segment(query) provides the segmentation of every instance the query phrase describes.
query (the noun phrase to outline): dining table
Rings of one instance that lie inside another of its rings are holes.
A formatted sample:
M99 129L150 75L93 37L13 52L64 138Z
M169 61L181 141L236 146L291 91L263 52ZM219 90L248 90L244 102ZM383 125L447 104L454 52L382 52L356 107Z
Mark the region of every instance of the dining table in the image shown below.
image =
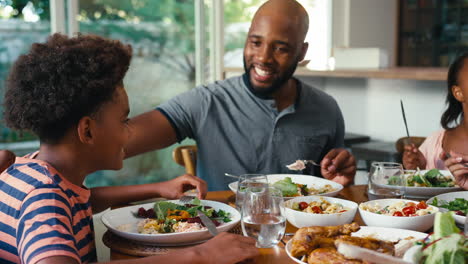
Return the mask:
M296 263L286 254L284 243L279 243L278 245L272 248L259 248L260 253L257 257L248 261L248 263L281 263L290 264ZM336 197L339 198L353 201L357 203L368 201L367 192L367 185L351 185L343 188ZM213 191L207 193L206 200L211 200L220 202L235 206L235 193L231 191ZM110 249L110 259L114 260L135 259L140 257L125 254L113 249ZM293 233L297 231L297 228L293 226L288 222L286 226L286 233ZM363 222L358 212L353 220L363 226ZM292 237L286 235L282 241L286 241ZM174 247L170 248L174 250Z

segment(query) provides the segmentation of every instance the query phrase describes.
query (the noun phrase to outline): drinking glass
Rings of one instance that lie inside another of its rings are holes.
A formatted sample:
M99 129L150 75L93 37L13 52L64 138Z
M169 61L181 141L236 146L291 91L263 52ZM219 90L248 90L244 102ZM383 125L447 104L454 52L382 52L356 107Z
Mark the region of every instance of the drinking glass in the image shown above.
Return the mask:
M404 172L403 167L400 163L386 162L373 162L369 173L368 186L368 196L369 200L379 199L394 198L401 198L404 196L406 188L406 180Z
M245 192L245 196L241 212L241 225L244 236L248 236L256 239L256 246L259 248L269 248L273 247L279 243L284 235L286 224L286 219L284 213L284 205L282 193L278 188L261 186L259 187L249 187Z
M268 180L266 175L264 174L244 174L239 176L238 184L237 188L236 197L236 207L239 211L240 210L243 204L245 193L246 190L250 187L268 187Z

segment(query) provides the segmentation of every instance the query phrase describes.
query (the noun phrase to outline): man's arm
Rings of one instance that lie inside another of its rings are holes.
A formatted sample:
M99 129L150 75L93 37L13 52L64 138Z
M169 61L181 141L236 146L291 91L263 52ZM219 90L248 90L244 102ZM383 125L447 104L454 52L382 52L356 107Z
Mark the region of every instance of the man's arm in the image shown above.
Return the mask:
M130 131L130 139L126 149L126 158L130 157L150 151L167 147L177 142L177 134L167 117L158 110L153 110L132 118L129 123Z
M188 174L185 174L174 179L162 182L137 185L123 186L95 187L91 189L91 197L90 199L94 214L113 206L125 204L130 202L137 201L158 197L163 197L169 199L174 199L182 197L185 191L193 189L197 190L199 199L203 199L206 195L207 191L207 186L206 182L199 178Z

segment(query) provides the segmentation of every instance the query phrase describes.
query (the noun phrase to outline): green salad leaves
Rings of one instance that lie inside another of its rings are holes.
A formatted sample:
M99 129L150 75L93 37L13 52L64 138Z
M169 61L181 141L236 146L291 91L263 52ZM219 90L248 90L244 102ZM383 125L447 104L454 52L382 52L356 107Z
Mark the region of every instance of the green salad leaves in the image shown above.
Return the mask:
M448 212L444 213L437 213L435 217L434 226L434 233L429 237L429 241L424 242L422 253L423 257L421 263L428 264L464 264L468 256L468 239L459 229L455 224L452 212Z
M274 187L282 191L284 197L286 197L297 196L298 192L298 189L297 184L293 183L291 178L290 177L286 177L282 180L280 180L274 183L273 186Z

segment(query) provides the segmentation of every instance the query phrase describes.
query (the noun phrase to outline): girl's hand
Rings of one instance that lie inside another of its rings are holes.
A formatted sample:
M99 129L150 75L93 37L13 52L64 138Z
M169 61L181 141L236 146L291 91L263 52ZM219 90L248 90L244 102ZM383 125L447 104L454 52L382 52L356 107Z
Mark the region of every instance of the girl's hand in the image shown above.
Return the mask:
M457 184L461 187L466 190L468 190L468 155L464 155L460 154L451 151L449 152L450 156L449 158L445 153L443 153L443 157L440 158L444 160L445 160L445 165L450 171L454 177Z
M426 167L426 160L424 156L414 144L409 144L411 145L405 145L402 159L404 168L413 170L418 168L423 169L427 168Z
M197 198L202 199L207 195L207 183L200 178L189 174L185 174L174 179L164 182L159 183L162 188L158 188L159 190L159 194L163 197L169 199L176 199L184 195L185 192L189 190L195 189L198 191Z

